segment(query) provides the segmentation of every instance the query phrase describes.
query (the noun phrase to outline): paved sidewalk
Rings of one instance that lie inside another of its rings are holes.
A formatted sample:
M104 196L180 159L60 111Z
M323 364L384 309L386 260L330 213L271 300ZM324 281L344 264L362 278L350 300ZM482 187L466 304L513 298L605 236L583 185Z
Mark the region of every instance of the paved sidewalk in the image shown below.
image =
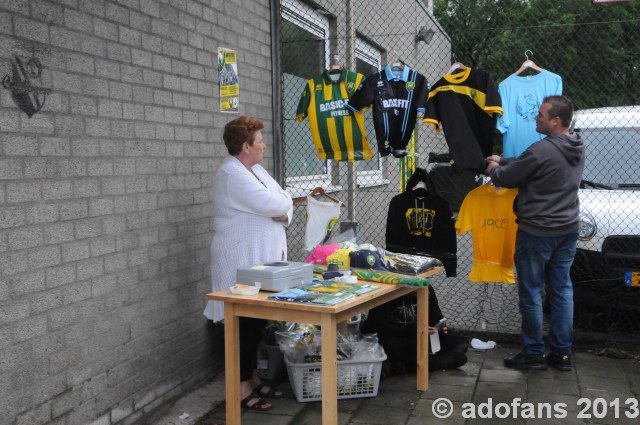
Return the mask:
M377 397L339 400L339 424L386 425L495 424L636 424L640 423L640 407L637 403L635 411L630 403L640 400L640 359L615 359L578 350L574 358L574 371L561 372L551 368L545 371L517 371L503 367L503 358L517 352L518 347L497 347L488 351L468 351L468 364L458 370L431 372L429 390L423 393L415 390L415 375L392 376L381 380ZM152 425L225 425L224 380L221 374L215 380L176 402L164 415L144 424ZM243 411L242 425L310 425L321 424L321 402L298 403L287 381L277 387L285 392L285 398L272 400L275 407L271 411L262 413ZM453 414L447 419L436 418L432 410L433 402L440 398L448 398L453 404ZM533 405L518 406L517 418L513 416L517 397ZM472 407L466 403L475 404L476 419L469 418ZM181 421L178 416L185 411L191 416ZM619 401L618 420L616 416L615 399ZM537 419L522 419L526 413ZM540 419L548 414L546 408L550 409L548 419ZM579 413L584 410L584 418L579 418ZM496 415L505 416L511 416L500 419ZM544 411L538 412L538 405Z

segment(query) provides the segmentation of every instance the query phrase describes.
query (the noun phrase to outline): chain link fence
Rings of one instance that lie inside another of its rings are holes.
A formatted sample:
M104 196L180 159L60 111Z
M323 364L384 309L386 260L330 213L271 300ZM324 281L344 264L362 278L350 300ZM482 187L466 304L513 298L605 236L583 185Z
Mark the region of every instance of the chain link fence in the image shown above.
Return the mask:
M333 66L340 75L340 65L367 77L398 61L426 77L431 87L447 73L455 60L470 68L487 70L496 87L528 60L562 78L562 92L572 98L578 111L576 125L586 140L587 158L581 195L584 236L572 272L576 300L575 323L577 340L601 336L621 344L633 339L624 336L640 334L640 289L637 285L640 258L640 153L640 93L640 2L593 4L588 0L560 2L550 0L514 1L381 1L373 0L308 2L293 0L282 0L280 25L282 84L284 181L290 193L301 198L318 186L345 204L340 217L342 230L355 229L358 243L368 243L384 248L387 217L391 199L400 193L416 167L428 170L437 193L448 202L455 217L465 195L483 182L475 172L451 166L445 136L423 121L419 112L406 157L380 156L371 108L364 112L364 129L374 158L352 162L327 159L336 146L315 147L306 107L299 104L305 90L320 90L316 82L307 83ZM432 279L442 309L452 326L469 331L519 335L520 327L516 286L502 283L471 283L468 278L473 261L471 233L457 237L457 276L438 275ZM304 249L306 205L296 206L294 223L288 228L289 260L304 261L309 252ZM493 153L503 153L503 133L494 131ZM520 75L524 79L539 73L528 66ZM538 104L533 98L531 108L536 114ZM346 86L349 97L354 88Z

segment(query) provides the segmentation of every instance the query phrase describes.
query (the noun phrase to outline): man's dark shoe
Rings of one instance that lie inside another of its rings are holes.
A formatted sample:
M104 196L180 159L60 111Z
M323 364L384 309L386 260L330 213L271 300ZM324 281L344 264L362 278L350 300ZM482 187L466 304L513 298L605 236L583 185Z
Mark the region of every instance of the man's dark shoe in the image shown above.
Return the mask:
M547 370L547 365L543 356L527 356L522 353L517 354L517 355L510 357L504 359L504 366L515 369L524 369L543 370Z
M547 364L561 371L571 371L572 369L571 361L570 356L566 354L550 352L546 355L545 359Z

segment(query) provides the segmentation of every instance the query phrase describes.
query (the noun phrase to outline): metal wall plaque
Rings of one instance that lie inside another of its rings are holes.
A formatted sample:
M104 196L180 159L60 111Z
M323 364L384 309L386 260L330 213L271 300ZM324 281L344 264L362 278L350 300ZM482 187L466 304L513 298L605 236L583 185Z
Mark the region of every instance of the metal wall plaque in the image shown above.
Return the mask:
M35 57L28 60L25 66L18 56L15 56L14 60L11 60L12 70L11 74L5 75L2 80L3 87L11 91L11 96L18 107L30 117L31 117L43 107L47 96L52 90L34 85L32 81L40 79L42 72L42 66L39 60Z

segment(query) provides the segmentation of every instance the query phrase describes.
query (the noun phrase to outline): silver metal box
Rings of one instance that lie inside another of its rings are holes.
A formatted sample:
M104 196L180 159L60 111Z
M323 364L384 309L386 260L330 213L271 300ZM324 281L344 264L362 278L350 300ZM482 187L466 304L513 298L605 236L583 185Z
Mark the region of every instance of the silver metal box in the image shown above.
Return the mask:
M274 262L251 266L248 268L238 270L236 279L237 283L252 285L256 282L260 282L262 290L277 292L285 290L303 284L312 282L313 276L313 265L308 263L296 262Z

